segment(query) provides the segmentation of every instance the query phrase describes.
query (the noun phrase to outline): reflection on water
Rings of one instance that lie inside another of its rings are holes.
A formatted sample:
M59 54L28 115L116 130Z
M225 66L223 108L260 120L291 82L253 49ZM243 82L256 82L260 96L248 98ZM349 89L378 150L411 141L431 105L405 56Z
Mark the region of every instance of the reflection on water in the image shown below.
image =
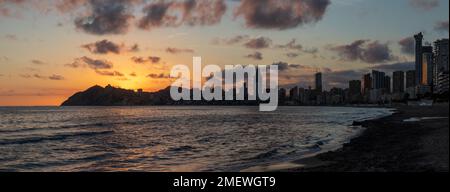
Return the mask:
M331 147L338 146L358 132L359 128L349 126L353 120L358 120L386 115L390 113L388 109L362 108L311 107L280 107L276 112L259 112L257 107L175 106L166 106L162 107L34 107L0 108L0 171L237 171L251 166L293 159Z

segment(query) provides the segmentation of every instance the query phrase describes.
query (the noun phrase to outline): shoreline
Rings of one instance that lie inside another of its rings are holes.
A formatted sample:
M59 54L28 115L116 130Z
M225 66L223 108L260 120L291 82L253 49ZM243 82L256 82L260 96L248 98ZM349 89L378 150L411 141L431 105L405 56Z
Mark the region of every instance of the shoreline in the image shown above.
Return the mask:
M358 122L364 129L361 133L351 139L341 147L334 150L330 150L310 155L297 160L262 166L255 166L241 171L248 172L262 171L271 172L426 172L449 172L449 129L448 125L449 121L449 105L446 103L430 107L408 106L395 106L395 110L393 114L389 116Z

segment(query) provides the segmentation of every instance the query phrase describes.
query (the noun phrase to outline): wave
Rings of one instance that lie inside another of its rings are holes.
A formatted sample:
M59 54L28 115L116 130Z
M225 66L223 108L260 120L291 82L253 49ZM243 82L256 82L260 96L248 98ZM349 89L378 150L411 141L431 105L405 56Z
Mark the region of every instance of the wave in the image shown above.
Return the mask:
M114 132L112 131L100 131L96 132L85 132L60 134L56 135L40 137L30 137L26 138L12 139L2 140L0 141L0 145L5 145L24 144L37 143L47 141L55 141L64 140L68 138L75 137L95 136L96 135L110 134Z

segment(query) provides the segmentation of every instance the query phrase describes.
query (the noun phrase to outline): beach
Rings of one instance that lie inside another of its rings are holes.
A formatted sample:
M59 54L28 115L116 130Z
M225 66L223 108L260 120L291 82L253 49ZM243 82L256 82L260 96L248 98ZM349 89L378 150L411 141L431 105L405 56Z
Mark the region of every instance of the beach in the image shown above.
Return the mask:
M441 104L439 105L430 107L412 106L398 106L396 111L393 115L382 118L360 122L361 126L366 128L361 135L353 139L341 148L337 150L320 154L315 156L298 160L290 163L299 165L293 168L287 168L281 171L306 172L426 172L430 171L437 172L449 172L449 108L448 104Z

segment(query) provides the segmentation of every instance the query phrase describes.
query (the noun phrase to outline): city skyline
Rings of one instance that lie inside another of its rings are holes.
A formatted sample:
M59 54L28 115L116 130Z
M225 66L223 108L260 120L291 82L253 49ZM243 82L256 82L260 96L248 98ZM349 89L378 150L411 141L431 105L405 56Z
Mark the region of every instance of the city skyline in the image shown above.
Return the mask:
M114 2L81 0L75 1L18 1L2 0L0 4L0 22L3 26L0 31L0 105L58 105L72 94L96 84L104 86L108 84L134 90L141 88L147 91L155 91L169 86L171 81L168 75L171 66L178 64L190 65L194 56L202 56L206 64L278 64L280 71L280 84L284 87L303 87L314 86L314 74L319 70L323 75L323 90L329 90L334 87L347 88L350 80L362 80L363 75L374 70L383 71L391 76L392 72L413 70L415 59L413 34L424 32L424 45L431 44L439 39L448 38L448 1L428 0L376 1L353 0L333 1L287 1L292 7L278 1L266 1L267 4L293 14L287 16L270 9L255 17L259 8L251 0L235 1L218 0L214 1L119 1ZM281 17L285 22L272 23L263 18L268 15ZM166 11L160 17L150 17L159 7ZM217 10L214 14L204 10L204 6ZM172 16L178 19L171 22Z

